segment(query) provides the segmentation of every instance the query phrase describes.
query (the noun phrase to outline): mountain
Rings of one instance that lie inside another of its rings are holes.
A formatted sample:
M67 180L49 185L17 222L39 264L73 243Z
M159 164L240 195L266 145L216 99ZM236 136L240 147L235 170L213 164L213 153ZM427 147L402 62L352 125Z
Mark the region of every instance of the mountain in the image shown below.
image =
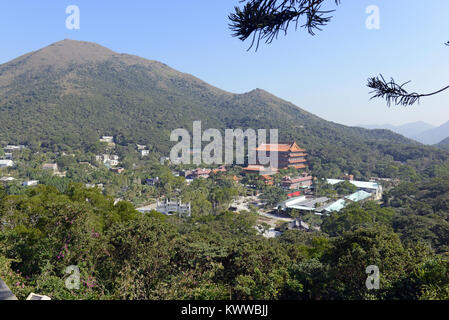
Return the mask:
M414 139L422 143L431 145L439 143L441 141L447 137L449 137L449 121L436 128L425 131L418 135L414 137Z
M169 141L171 130L178 128L191 128L193 120L201 120L203 129L248 128L258 129L279 128L280 140L295 140L310 151L310 165L317 170L331 171L333 175L338 175L340 170L368 175L388 175L387 170L397 170L397 162L413 161L413 165L418 166L419 159L428 158L444 162L449 154L436 148L425 148L404 137L387 130L369 130L349 127L326 121L261 89L257 89L241 94L235 94L218 89L195 77L175 70L162 63L127 54L120 54L94 43L69 40L64 40L25 55L0 66L0 144L20 143L29 145L34 150L44 148L56 151L79 149L89 151L102 135L114 135L119 146L138 143L147 145L155 152L167 155L174 143Z
M427 123L420 121L416 122L396 126L390 124L378 125L357 125L360 127L368 129L383 129L390 130L394 132L402 135L408 138L412 139L422 133L428 130L435 129L436 127Z

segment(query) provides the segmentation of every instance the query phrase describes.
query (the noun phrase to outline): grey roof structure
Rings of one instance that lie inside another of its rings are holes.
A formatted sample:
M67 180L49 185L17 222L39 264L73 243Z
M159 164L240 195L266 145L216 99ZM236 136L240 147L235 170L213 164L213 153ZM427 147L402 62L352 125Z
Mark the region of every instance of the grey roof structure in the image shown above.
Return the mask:
M16 297L5 283L4 281L0 279L0 300L18 300L17 297Z

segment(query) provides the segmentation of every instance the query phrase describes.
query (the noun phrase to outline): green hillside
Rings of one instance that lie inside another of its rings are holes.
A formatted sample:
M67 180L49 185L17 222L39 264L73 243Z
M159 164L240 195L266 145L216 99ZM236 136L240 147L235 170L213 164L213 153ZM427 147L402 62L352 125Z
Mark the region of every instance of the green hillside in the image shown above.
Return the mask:
M124 54L119 54L94 43L65 40L18 58L0 66L0 143L25 143L33 149L47 148L55 151L75 149L87 149L103 135L114 135L118 144L141 143L149 145L153 150L166 155L173 144L169 140L171 130L177 128L190 128L194 120L201 120L204 128L278 128L281 140L295 140L310 151L311 165L319 173L321 169L327 172L349 171L366 175L390 176L399 174L399 162L408 162L421 172L431 164L448 160L448 152L435 148L422 146L410 140L386 130L370 130L348 127L326 121L262 90L258 89L242 94L233 94L214 87L192 76L172 69L162 63Z
M449 137L443 140L439 143L438 144L437 146L441 148L449 150Z

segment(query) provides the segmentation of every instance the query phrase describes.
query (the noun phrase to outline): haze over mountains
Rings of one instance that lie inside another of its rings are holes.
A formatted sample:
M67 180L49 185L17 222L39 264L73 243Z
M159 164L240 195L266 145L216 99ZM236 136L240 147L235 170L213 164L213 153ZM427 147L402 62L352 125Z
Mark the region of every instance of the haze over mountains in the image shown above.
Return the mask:
M438 127L432 125L421 121L417 122L409 123L402 125L396 126L388 124L378 125L357 125L367 129L386 129L402 135L408 138L415 140L424 144L433 145L437 144L444 139L449 136L449 121Z
M449 121L436 128L425 131L415 137L415 140L425 144L437 144L448 137L449 137Z
M97 142L101 135L114 135L118 143L123 145L139 143L146 144L155 152L167 154L174 143L169 140L172 129L181 128L191 129L193 120L202 120L203 129L214 128L221 130L228 128L279 129L280 140L294 140L311 151L312 156L320 157L317 161L329 164L341 158L339 166L348 170L373 170L373 165L383 159L388 162L395 160L404 162L409 158L408 153L397 154L398 144L409 150L419 148L413 141L386 130L369 130L345 126L324 120L263 90L258 89L242 94L233 94L214 87L195 77L175 70L162 63L126 54L120 54L94 43L65 40L24 55L0 66L0 143L25 143L31 146L47 147L55 151L73 148L85 148ZM434 149L413 152L412 158L421 157L425 153L433 154Z

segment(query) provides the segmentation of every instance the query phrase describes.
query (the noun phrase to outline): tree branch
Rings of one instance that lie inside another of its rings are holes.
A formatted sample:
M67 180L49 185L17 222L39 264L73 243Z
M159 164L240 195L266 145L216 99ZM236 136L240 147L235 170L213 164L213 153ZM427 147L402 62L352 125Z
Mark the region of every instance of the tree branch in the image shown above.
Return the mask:
M321 27L326 25L333 18L327 15L335 10L327 11L321 9L323 3L330 0L241 0L240 3L247 2L242 8L235 7L235 12L229 15L230 22L229 27L233 32L232 36L237 37L243 41L247 40L252 34L252 42L248 50L256 43L256 52L262 39L266 44L270 43L278 36L281 31L286 34L291 22L295 24L295 29L297 29L300 18L305 17L305 22L301 27L307 28L309 34L314 35L316 30L321 30ZM338 6L341 0L334 0Z
M399 86L392 77L388 83L381 74L379 79L378 77L369 78L367 86L370 88L374 89L370 94L374 94L370 99L379 98L384 98L390 108L392 102L396 105L411 106L417 102L419 103L420 98L435 95L449 89L449 85L437 91L431 93L425 94L419 94L415 92L411 93L407 92L404 88L404 86L412 81L409 81Z

